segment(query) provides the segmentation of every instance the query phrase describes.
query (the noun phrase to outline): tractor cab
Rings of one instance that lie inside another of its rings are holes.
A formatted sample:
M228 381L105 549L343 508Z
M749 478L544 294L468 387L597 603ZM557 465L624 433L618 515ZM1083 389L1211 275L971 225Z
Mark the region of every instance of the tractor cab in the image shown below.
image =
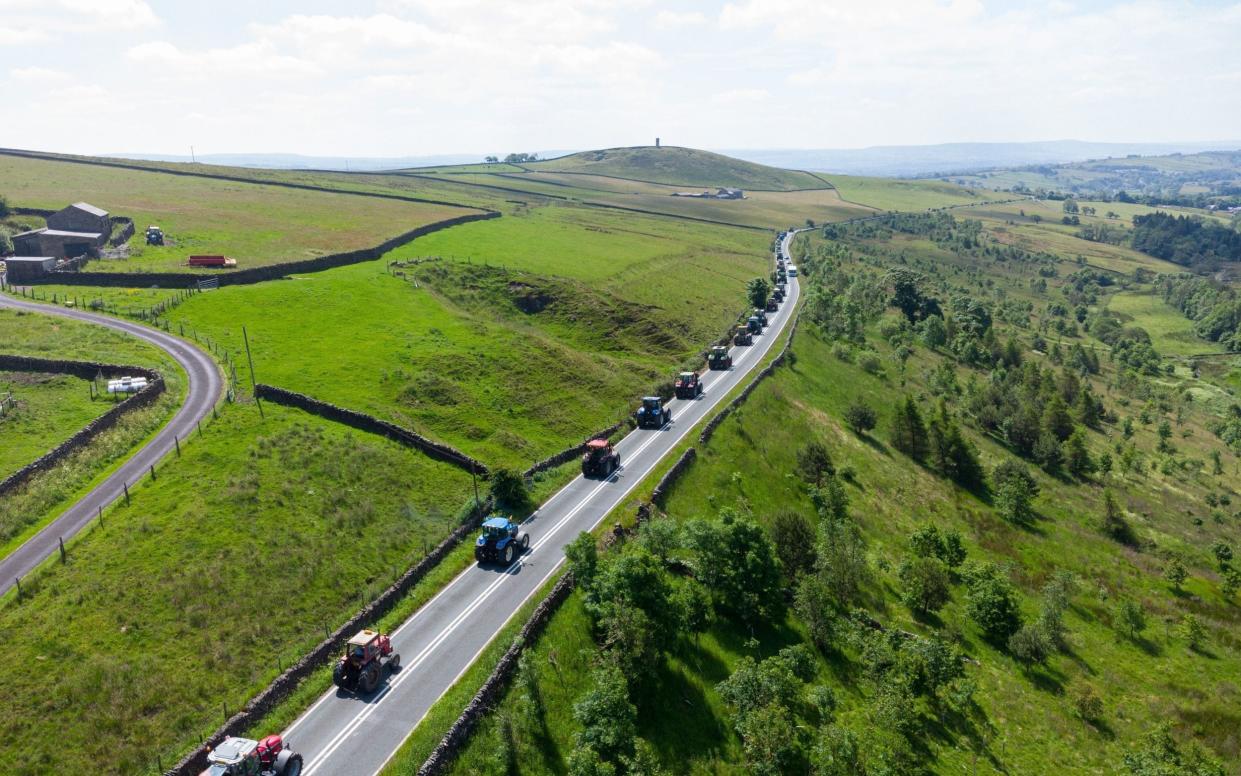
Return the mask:
M783 290L779 286L772 291L771 298L773 300L778 304L784 300L784 294Z
M587 442L582 458L582 470L583 476L590 477L599 476L606 477L611 475L619 466L619 456L607 438L596 438Z
M768 299L766 304L765 311L771 313L778 311L779 301L774 295Z
M750 316L747 322L747 329L752 334L762 334L763 322L758 316Z
M502 562L507 565L511 563L520 552L524 552L529 546L529 535L521 531L517 523L506 517L497 515L489 518L482 523L480 536L476 539L475 552L476 559L481 563L489 561Z
M270 735L259 741L237 737L229 737L207 753L208 768L202 772L202 776L298 776L302 769L302 757L292 752L279 735Z
M758 318L762 326L766 327L768 325L768 321L765 310L760 308L755 308L753 312L753 317Z
M753 344L753 334L750 328L746 325L737 325L734 337L734 344L739 346L743 345L747 346Z
M349 691L373 692L378 687L382 668L386 665L394 672L399 664L400 656L394 652L389 636L370 629L363 629L350 638L345 647L344 653L334 667L333 680L337 686Z
M732 365L732 358L725 346L718 345L713 347L707 358L709 369L716 370L724 370L729 369Z
M676 379L674 384L675 394L678 399L691 399L695 398L701 394L703 389L697 372L681 372Z
M659 396L648 396L643 398L642 404L635 412L638 428L660 428L672 420L670 413Z

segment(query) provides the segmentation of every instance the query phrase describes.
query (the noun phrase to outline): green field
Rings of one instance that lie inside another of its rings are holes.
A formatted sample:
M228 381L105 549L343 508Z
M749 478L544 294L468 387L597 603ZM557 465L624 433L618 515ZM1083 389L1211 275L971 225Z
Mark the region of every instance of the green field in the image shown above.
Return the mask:
M1109 297L1107 310L1121 317L1125 322L1142 327L1150 334L1155 347L1159 352L1174 356L1185 356L1223 352L1223 348L1217 343L1206 341L1194 333L1193 324L1178 311L1170 306L1156 293L1149 291L1118 293Z
M977 191L952 184L935 181L916 181L855 176L832 175L830 179L844 201L880 210L915 211L959 205L966 205L996 198L991 192Z
M326 254L369 247L417 227L473 211L452 207L187 177L0 155L0 187L14 206L58 209L74 201L86 200L116 215L130 216L139 231L130 242L130 258L92 262L91 271L153 272L182 270L190 254L224 254L236 259L239 268L305 259ZM162 226L170 243L163 247L145 246L142 232L148 223Z
M231 406L159 471L157 480L135 490L132 505L113 507L102 530L93 529L70 546L69 563L26 582L22 601L9 596L0 609L0 633L10 652L0 672L13 695L0 726L0 753L15 775L93 769L127 774L154 768L156 754L167 764L221 721L222 706L235 711L278 672L320 640L325 632L357 610L447 533L469 489L470 475L383 439L354 432L292 410L268 405L265 421L252 404ZM28 668L44 660L57 664L55 684Z
M0 480L51 450L110 407L112 402L106 399L95 400L91 398L89 381L67 375L0 371L0 397L11 398L0 417Z
M241 364L241 326L247 326L259 380L388 418L497 464L525 466L626 415L636 397L667 378L685 360L702 349L741 311L743 285L766 267L767 237L756 232L555 205L438 232L391 253L385 260L441 259L388 272L380 261L270 283L224 289L192 297L169 314L170 321L221 342Z
M661 147L639 146L590 151L522 165L526 169L537 171L571 172L613 176L656 183L704 187L730 187L774 191L827 188L828 184L817 176L807 172L779 169L740 160L701 150L669 146Z

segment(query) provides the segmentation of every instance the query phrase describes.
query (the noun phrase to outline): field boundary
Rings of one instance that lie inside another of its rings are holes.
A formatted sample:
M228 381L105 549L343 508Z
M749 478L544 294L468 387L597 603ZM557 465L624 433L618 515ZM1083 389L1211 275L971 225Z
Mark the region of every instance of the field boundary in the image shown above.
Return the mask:
M566 572L538 605L481 687L417 772L417 776L437 776L445 771L471 737L480 720L492 711L494 704L504 692L516 671L521 654L537 640L561 605L567 600L576 585L572 572Z
M359 411L344 408L292 391L261 383L255 385L254 394L256 398L295 408L356 429L386 437L402 445L420 450L429 457L452 464L487 478L491 471L484 463L446 444L434 441L416 432Z
M218 279L221 285L245 285L283 278L290 275L316 272L377 259L389 251L407 244L420 237L445 229L469 223L497 218L502 215L498 210L463 215L421 226L390 239L376 246L352 251L210 275L198 273L174 272L54 272L27 283L84 286L186 288L196 287L199 281L212 278Z
M115 426L125 414L151 404L166 387L163 377L156 371L142 367L94 362L48 359L16 355L0 354L0 370L67 374L91 381L100 373L106 377L132 375L145 377L148 381L147 387L128 397L90 422L71 437L37 459L0 481L0 496L8 493L88 444L101 433Z
M336 656L343 643L367 623L374 624L466 538L473 533L482 519L493 507L489 499L477 505L469 518L455 529L433 549L385 590L310 651L269 683L267 687L251 699L242 710L233 715L201 744L165 772L165 776L196 776L207 767L207 750L229 736L242 734L293 692L302 680Z

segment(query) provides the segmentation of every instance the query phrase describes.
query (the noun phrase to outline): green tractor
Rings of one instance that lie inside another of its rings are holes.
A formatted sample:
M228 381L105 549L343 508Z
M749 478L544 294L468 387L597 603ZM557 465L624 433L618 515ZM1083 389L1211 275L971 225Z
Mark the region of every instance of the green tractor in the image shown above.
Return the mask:
M735 346L748 346L753 344L753 334L749 328L745 325L737 325L733 340Z
M761 334L763 329L763 322L758 316L750 316L746 325L748 331L752 334Z
M732 358L726 346L718 345L713 347L707 358L708 368L712 370L726 370L731 368L732 364Z

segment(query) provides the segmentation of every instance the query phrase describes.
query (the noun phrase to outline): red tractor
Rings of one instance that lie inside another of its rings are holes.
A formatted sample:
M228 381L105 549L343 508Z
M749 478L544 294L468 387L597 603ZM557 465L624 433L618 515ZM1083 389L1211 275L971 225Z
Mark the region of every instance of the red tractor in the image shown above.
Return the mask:
M681 399L694 399L702 394L703 389L698 372L681 372L676 379L674 385L676 398Z
M582 457L582 473L585 478L596 477L607 478L619 468L619 455L606 438L597 438L587 442L585 451Z
M337 686L350 691L357 691L364 694L373 692L378 686L383 666L387 665L390 671L395 672L399 666L400 655L393 651L389 636L369 629L363 629L350 639L342 656L334 668L333 681Z
M260 741L230 736L213 749L207 749L208 768L200 776L298 776L302 773L303 761L302 756L293 752L279 735L269 735Z

